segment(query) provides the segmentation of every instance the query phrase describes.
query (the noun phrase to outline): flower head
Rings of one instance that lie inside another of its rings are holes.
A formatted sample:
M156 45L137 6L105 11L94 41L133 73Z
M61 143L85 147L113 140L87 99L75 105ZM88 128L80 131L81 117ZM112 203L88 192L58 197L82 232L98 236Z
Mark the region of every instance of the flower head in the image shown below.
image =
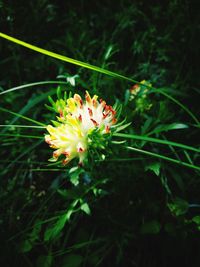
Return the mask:
M65 101L61 99L56 103L57 109L60 115L57 119L56 126L48 125L46 129L50 133L45 136L45 141L49 144L51 148L56 149L53 153L53 157L52 160L55 161L62 155L64 155L63 164L66 164L74 158L79 158L79 163L82 164L87 157L89 145L90 147L93 143L92 138L93 132L99 137L100 143L99 147L103 147L102 142L104 142L104 138L102 138L111 132L111 128L116 122L116 111L103 100L98 101L98 96L94 95L92 98L86 90L85 100L82 99L80 95L76 94L70 98ZM94 145L99 145L96 141Z
M135 100L136 110L142 112L143 112L146 110L150 109L152 105L147 97L147 93L148 93L150 87L152 87L151 83L145 80L144 80L139 83L141 84L136 84L132 86L129 90L130 94L129 99L129 101Z

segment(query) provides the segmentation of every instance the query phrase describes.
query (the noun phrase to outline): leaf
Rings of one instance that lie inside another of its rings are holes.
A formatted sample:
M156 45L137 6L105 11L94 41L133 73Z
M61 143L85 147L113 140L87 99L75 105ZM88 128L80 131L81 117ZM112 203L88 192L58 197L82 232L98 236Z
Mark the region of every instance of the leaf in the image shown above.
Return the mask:
M51 96L48 96L48 99L51 104L54 109L55 107L55 103Z
M146 166L145 169L145 171L150 170L154 172L155 174L155 175L159 176L160 172L161 164L158 162L155 162L151 163L152 164Z
M62 98L62 93L61 86L58 86L57 89L56 94L57 92L57 98L60 99Z
M70 206L67 212L59 217L58 221L51 227L46 230L44 236L44 241L48 242L49 241L56 238L60 233L63 229L66 223L67 222L71 219L70 218L74 211L74 207L75 207L79 200L74 200Z
M186 214L188 210L189 206L188 202L185 200L177 197L172 203L168 203L167 205L171 212L176 216L180 216Z
M126 90L125 95L124 105L127 105L129 101L130 97L130 91L128 90Z
M81 210L85 212L87 215L91 215L91 211L89 206L86 202L81 205Z
M143 126L141 127L141 131L142 135L146 134L147 133L149 128L152 126L153 118L151 117L149 117L145 122Z
M196 223L198 231L199 229L200 231L200 216L198 215L192 218L192 222Z
M171 124L163 124L158 126L152 131L147 134L149 135L154 134L167 131L171 130L175 130L188 128L188 125L181 123L173 123Z
M158 234L160 232L161 226L159 222L155 220L153 220L149 222L143 224L141 228L141 233L144 234Z
M74 167L69 170L70 180L73 185L77 186L79 184L79 180L80 174L81 174L85 171L81 168L77 167Z
M200 226L200 216L198 215L192 218L192 220L193 222Z
M50 106L46 104L45 103L45 107L49 110L55 112L55 109Z
M52 124L56 127L59 127L61 125L60 122L59 122L52 120L51 119ZM55 111L55 110L54 109L54 111Z
M125 124L121 126L117 127L115 132L118 132L123 130L129 126L130 124L131 126L131 122L126 124Z

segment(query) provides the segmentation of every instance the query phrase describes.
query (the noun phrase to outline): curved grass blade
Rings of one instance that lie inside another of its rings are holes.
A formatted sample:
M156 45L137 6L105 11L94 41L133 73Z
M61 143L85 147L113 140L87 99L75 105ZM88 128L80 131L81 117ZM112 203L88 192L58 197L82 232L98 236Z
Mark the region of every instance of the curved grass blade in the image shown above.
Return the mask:
M17 112L20 115L25 115L29 110L45 100L46 98L47 100L47 97L56 93L56 90L48 92L46 92L35 96L33 95L28 101L26 105L22 107L22 109ZM21 117L18 116L16 116L10 120L8 124L13 125L11 124L16 124L17 120ZM6 128L5 128L1 131L2 133L6 132Z
M135 135L131 134L115 133L114 132L113 136L127 138L132 139L145 141L150 142L158 143L168 145L175 146L184 149L189 150L200 153L200 149L186 145L179 143L174 142L166 140L163 140L155 138L151 138L151 137Z
M143 85L141 83L133 79L127 77L123 75L101 68L97 66L93 65L77 60L46 50L36 46L30 44L13 37L10 36L1 32L0 33L0 37L1 37L17 44L37 52L60 60L92 70L101 73L117 78L122 79L129 81L133 83L139 84ZM189 114L199 126L199 122L195 115L186 107L176 99L162 91L154 88L147 85L145 85L148 89L153 89L152 92L154 91L163 94L163 95L171 100L178 105Z
M7 169L11 168L15 163L15 162L19 160L25 156L38 146L44 141L42 140L40 140L38 141L31 146L24 150L26 151L23 152L12 161L7 167ZM5 170L6 171L5 169L2 174L5 174Z
M31 87L36 86L43 85L56 84L63 85L67 85L67 82L61 81L39 81L41 82L36 82L23 85L14 87L3 91L1 93L0 91L0 95L1 95L12 92L17 90L21 90L22 89Z
M0 33L0 37L1 37L10 41L18 44L27 48L35 51L39 53L44 54L53 58L54 58L70 63L95 71L108 75L114 77L127 80L134 83L138 83L137 81L122 75L105 69L101 68L97 66L93 65L68 57L52 52L41 48L30 44L13 37L10 36L1 32Z
M150 156L162 159L179 165L187 167L192 169L199 170L200 172L200 166L193 165L185 162L181 161L165 156L155 153L145 150L140 149L133 147L126 146L128 147L125 147L129 150L130 150L144 154Z
M9 125L0 125L0 127L9 127L24 128L28 128L41 129L45 129L46 127L45 126L41 126L27 125L17 125L11 124Z
M16 134L6 134L2 133L4 134L0 133L0 136L13 137L25 138L36 139L45 139L41 136L36 136L30 135Z
M168 98L172 101L178 105L187 113L189 114L187 115L191 115L190 116L195 122L195 124L196 122L198 126L200 123L199 121L193 113L184 105L179 101L170 95L163 91L158 89L155 90L157 91L153 90L153 92L157 92L156 91Z
M24 119L31 122L41 126L45 126L46 125L42 123L30 118L17 113L4 108L0 107L0 111L2 111L8 113L9 113L16 116Z

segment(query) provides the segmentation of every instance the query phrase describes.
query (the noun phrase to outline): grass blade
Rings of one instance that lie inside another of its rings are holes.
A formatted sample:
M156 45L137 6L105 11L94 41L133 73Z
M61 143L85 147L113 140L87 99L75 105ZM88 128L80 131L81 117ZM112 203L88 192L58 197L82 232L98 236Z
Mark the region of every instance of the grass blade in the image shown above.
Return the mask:
M9 113L16 116L24 119L31 122L41 126L45 126L46 125L42 123L37 121L30 118L17 113L4 108L0 107L0 111L2 111L8 113Z
M30 135L16 134L6 134L2 133L4 134L0 133L0 136L12 137L27 138L34 139L32 138L37 139L45 139L41 136L36 136Z
M165 156L155 153L145 150L140 149L133 147L126 146L128 147L125 147L129 150L130 150L144 154L150 156L162 159L176 164L184 166L189 168L199 170L200 172L200 166L193 165L185 162L181 161Z
M1 32L0 33L0 37L1 37L17 44L25 47L32 50L42 54L44 54L53 58L54 58L76 65L101 73L114 77L127 80L134 83L138 83L137 81L122 75L105 69L97 66L93 65L68 57L52 52L36 46L30 44L13 37L10 36Z
M1 95L12 92L17 90L21 90L22 89L31 87L36 86L43 85L56 84L63 85L67 85L67 82L61 81L39 81L41 82L36 82L23 85L14 87L3 91L1 93L0 91L0 95Z
M200 153L200 149L186 145L179 143L174 142L166 140L156 139L158 138L153 138L145 136L142 136L130 134L118 133L114 133L113 136L127 138L132 139L145 141L150 142L158 143L162 144L169 145L177 147L184 149L190 150L196 152Z

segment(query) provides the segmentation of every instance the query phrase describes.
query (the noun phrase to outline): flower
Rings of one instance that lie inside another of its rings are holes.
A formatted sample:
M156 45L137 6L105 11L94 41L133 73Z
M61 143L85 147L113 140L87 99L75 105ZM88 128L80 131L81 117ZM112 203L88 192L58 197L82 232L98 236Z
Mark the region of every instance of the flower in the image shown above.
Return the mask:
M147 91L148 93L148 88L153 86L150 84L152 83L147 82L149 81L143 80L139 83L141 84L136 84L134 85L129 89L130 93L130 99L131 97L130 101L131 100L136 96L142 91L142 97L145 98L146 96ZM143 89L143 91L141 90Z
M148 97L147 99L147 94L150 87L151 89L152 85L149 81L143 80L139 83L141 84L136 84L132 86L129 90L130 94L129 97L129 101L135 100L135 104L137 112L138 111L143 112L150 109L152 105L152 102L151 104Z
M56 101L57 110L61 116L57 117L58 121L54 124L57 126L48 125L46 128L49 133L45 135L45 140L51 148L56 149L53 153L53 157L50 161L56 161L62 155L64 156L63 163L65 165L70 161L75 158L79 158L79 164L83 164L83 163L87 157L88 152L88 148L93 145L98 146L98 142L93 143L92 136L93 134L99 138L100 142L99 147L103 147L102 142L106 141L102 137L111 132L111 128L116 122L116 111L103 100L98 101L98 96L94 95L92 98L86 90L85 100L83 101L80 95L76 94L70 98L65 101L65 103L63 99Z

